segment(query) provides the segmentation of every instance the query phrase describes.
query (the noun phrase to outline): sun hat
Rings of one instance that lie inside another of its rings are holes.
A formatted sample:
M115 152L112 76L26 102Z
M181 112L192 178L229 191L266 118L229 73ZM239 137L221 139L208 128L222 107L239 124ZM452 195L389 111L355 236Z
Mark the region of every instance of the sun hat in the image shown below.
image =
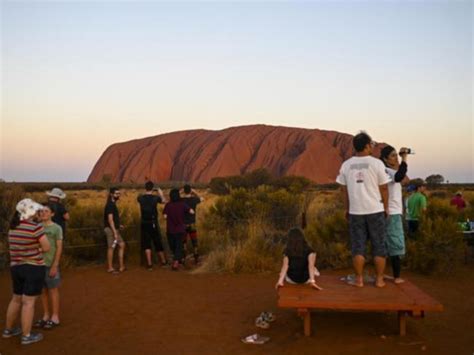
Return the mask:
M457 190L456 195L461 196L462 196L462 191L458 191Z
M66 196L66 194L59 188L56 187L51 190L52 191L47 191L46 194L51 197L56 197L60 199L64 199Z
M42 205L28 198L25 199L21 200L16 206L16 211L21 214L20 215L20 220L25 220L30 218L35 215L38 210L44 209Z

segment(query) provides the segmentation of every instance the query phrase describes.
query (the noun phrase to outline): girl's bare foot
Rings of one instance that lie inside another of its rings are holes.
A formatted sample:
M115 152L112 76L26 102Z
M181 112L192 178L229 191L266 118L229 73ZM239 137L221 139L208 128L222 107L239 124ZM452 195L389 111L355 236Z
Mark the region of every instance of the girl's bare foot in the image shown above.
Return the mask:
M394 281L395 284L400 284L405 282L405 280L401 278L395 278Z

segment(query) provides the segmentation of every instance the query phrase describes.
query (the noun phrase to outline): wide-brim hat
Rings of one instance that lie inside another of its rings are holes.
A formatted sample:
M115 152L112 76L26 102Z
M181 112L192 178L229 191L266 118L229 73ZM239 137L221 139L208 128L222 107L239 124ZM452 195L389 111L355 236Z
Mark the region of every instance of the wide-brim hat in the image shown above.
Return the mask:
M16 206L16 211L21 214L20 215L20 220L25 220L30 218L34 216L37 212L38 211L43 209L43 205L40 204L28 198L25 199L21 200Z
M56 197L60 199L64 199L66 197L66 193L65 193L59 188L54 188L50 191L46 191L46 194L51 197Z

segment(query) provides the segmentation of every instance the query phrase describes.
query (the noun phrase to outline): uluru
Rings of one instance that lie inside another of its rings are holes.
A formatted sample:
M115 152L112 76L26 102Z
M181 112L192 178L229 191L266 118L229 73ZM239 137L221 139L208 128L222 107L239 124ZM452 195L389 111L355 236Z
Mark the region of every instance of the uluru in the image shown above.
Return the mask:
M113 182L120 182L171 181L208 182L214 177L218 177L243 174L263 167L277 177L289 175L303 176L317 183L323 184L334 182L342 162L353 155L352 140L353 136L348 134L322 130L262 125L249 125L214 131L201 129L175 132L113 144L107 148L95 165L87 182L100 182L106 178Z

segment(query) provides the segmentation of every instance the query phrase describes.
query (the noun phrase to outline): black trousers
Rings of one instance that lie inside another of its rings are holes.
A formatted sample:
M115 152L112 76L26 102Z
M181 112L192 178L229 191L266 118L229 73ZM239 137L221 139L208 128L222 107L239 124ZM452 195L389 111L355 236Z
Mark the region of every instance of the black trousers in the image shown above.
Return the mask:
M168 243L171 251L173 255L173 260L176 261L180 261L183 257L183 240L185 233L167 233Z
M417 232L418 230L419 225L419 221L417 220L408 220L408 229L409 233L413 234Z
M401 269L401 261L400 256L396 255L398 256L392 256L390 257L393 273L394 278L398 278L400 277Z

